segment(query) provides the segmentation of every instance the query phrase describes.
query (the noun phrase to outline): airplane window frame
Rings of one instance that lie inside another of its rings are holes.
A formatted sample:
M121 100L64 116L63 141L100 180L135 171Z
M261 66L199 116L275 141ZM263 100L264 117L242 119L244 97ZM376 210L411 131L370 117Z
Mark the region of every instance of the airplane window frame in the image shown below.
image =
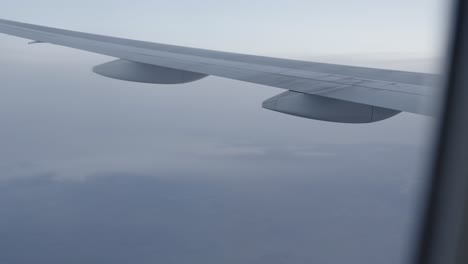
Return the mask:
M468 263L468 248L465 248L468 243L468 159L468 121L465 116L468 111L468 77L467 73L468 65L468 3L463 0L457 0L453 6L453 20L446 85L446 92L441 119L438 137L434 150L433 169L428 188L427 198L417 256L415 263L424 264L457 264Z

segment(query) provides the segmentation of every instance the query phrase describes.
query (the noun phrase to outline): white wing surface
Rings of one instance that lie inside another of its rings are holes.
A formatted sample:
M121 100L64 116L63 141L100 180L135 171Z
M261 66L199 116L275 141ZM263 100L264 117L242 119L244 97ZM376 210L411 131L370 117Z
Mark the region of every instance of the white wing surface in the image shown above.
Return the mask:
M117 60L94 67L94 72L112 78L137 82L167 84L174 84L195 81L210 75L285 89L289 91L264 101L263 106L268 109L307 118L336 122L355 123L365 123L379 121L395 115L402 111L430 116L435 116L432 100L437 93L435 86L439 76L433 74L397 71L291 60L200 49L139 41L98 35L21 23L0 19L0 33L11 35L31 40L31 43L48 43L115 57Z

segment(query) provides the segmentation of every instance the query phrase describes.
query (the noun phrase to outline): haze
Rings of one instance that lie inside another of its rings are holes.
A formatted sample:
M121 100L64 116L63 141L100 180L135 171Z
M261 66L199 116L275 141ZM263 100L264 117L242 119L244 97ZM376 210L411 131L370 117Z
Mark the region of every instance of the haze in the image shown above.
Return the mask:
M194 83L172 86L138 84L107 79L91 72L92 66L111 60L106 57L44 44L28 46L27 41L2 35L0 39L0 123L0 263L7 263L241 263L403 263L411 253L411 243L416 225L419 195L424 183L424 163L435 120L406 113L383 122L364 125L337 124L297 118L261 109L261 101L281 92L279 89L210 77ZM83 1L72 3L48 0L39 2L19 1L2 4L1 18L76 30L179 45L300 59L418 71L439 71L445 38L446 7L444 1L299 1L171 1L141 1L131 4L125 1Z

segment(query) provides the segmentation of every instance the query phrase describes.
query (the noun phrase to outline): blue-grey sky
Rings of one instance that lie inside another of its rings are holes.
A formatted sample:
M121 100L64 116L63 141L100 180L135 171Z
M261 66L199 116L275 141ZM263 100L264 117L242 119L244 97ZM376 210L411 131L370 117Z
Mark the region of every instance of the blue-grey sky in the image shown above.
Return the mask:
M214 0L200 1L189 0L167 1L160 0L140 1L130 4L126 1L107 0L95 1L90 0L76 1L44 0L39 1L20 0L3 4L0 17L9 19L92 32L173 44L259 54L269 54L276 53L285 56L315 56L345 54L380 53L403 53L407 55L431 57L437 54L440 43L440 35L444 33L446 21L443 15L447 9L447 1L435 0L415 0L411 1L399 0L390 1L380 0L359 0L353 1L331 0L302 0L278 1L260 0L218 1Z
M396 263L406 259L411 249L410 240L416 219L417 197L424 181L423 164L435 120L411 114L402 114L382 122L363 125L337 124L304 119L260 109L262 101L282 91L274 88L211 77L192 83L174 86L150 85L117 81L93 74L91 68L112 58L45 44L28 46L26 40L0 35L0 161L0 263L182 263L193 262L216 263ZM102 34L187 46L310 60L417 71L434 71L440 68L445 38L447 3L441 0L349 1L187 1L60 1L56 0L32 1L19 0L2 4L1 18Z

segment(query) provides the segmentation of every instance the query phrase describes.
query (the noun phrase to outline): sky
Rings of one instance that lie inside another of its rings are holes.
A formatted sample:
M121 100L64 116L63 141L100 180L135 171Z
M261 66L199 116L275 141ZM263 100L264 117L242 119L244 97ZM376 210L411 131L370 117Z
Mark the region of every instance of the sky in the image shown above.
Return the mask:
M261 109L262 101L282 91L274 88L211 77L192 83L173 86L151 85L117 81L93 74L90 69L113 58L45 44L28 46L26 40L0 35L0 161L0 263L188 263L403 263L411 253L411 243L416 228L420 194L425 181L426 154L431 149L430 141L436 122L431 118L404 113L383 122L361 125L338 124L304 119ZM433 72L441 69L446 31L447 2L441 0L411 1L310 1L138 1L29 1L19 0L2 4L1 18L87 32L172 44L261 55L415 71Z

